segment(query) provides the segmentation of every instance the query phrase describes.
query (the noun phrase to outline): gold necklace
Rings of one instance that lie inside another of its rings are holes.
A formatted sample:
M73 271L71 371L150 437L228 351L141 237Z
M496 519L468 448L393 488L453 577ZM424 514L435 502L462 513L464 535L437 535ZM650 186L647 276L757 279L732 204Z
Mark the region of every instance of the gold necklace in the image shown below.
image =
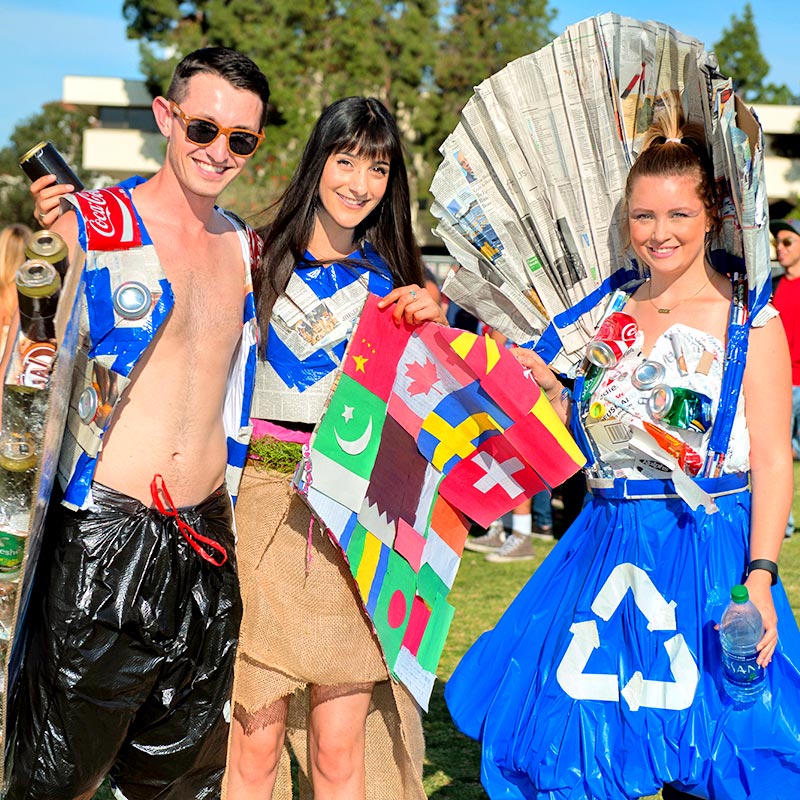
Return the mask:
M680 300L674 305L668 308L659 306L652 300L652 281L648 280L648 300L652 306L656 309L659 314L668 314L684 302L692 299L699 295L700 293L711 280L707 277L707 279L694 294L688 297Z

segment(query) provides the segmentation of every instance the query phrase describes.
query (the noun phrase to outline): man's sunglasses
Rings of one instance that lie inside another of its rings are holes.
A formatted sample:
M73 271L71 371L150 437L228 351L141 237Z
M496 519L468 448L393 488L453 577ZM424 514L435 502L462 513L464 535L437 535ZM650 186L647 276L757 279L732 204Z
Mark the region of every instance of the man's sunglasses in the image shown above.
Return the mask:
M252 156L264 138L264 134L241 128L229 128L221 126L210 120L200 117L187 116L175 101L170 100L170 107L173 113L180 117L185 125L185 134L188 141L203 147L210 146L221 135L225 135L228 149L232 155L245 158Z
M776 239L776 243L788 249L797 241L800 241L797 237L790 238L784 238Z

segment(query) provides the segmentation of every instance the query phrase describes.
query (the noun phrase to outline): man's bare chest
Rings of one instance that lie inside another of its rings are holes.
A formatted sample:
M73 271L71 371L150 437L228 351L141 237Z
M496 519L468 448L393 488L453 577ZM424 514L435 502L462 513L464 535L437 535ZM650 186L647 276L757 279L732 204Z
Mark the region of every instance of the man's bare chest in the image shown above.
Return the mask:
M245 294L245 267L240 237L227 221L213 216L203 230L180 224L173 218L164 219L151 215L144 219L153 244L155 254L170 285L174 298L174 305L160 335L160 340L173 339L177 348L217 347L238 340L242 325Z
M176 301L167 326L169 336L190 337L195 346L201 343L210 345L215 342L222 343L238 336L242 325L245 294L243 278L236 275L237 270L232 270L233 274L221 275L217 271L183 274L170 279Z

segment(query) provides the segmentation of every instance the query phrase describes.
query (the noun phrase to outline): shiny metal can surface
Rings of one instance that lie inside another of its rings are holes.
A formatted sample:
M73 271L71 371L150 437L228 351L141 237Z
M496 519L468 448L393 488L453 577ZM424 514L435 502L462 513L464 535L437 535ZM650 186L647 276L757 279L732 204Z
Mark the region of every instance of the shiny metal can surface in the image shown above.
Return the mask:
M674 427L704 433L710 428L713 421L712 414L712 399L699 392L687 388L671 387L665 384L661 384L655 388L648 401L648 407L653 417Z
M20 158L19 165L32 182L45 175L51 174L55 175L57 184L71 184L76 192L84 190L83 184L52 143L48 142L39 142Z
M635 388L640 390L651 389L663 382L665 374L665 369L663 365L655 361L645 360L640 363L634 370L631 376L631 382Z
M628 351L635 341L638 333L638 325L633 317L622 312L613 312L602 322L593 339L588 344L586 354L589 361L596 366L603 368L614 367L624 353Z
M21 265L16 274L16 284L19 307L21 332L29 340L35 342L44 342L55 338L55 317L61 286L61 279L55 267L47 261L29 259Z
M33 233L28 241L25 251L26 257L31 260L43 260L53 265L61 278L65 275L68 265L68 251L64 239L58 234L47 229L43 229Z

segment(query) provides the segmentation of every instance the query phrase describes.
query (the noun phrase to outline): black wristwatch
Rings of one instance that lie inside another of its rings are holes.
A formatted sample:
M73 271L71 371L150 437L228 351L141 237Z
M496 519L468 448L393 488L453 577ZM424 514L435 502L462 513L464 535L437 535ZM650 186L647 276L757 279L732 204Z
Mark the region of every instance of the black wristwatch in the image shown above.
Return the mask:
M776 562L766 559L754 559L749 564L747 571L747 576L754 570L759 569L768 571L771 575L771 585L776 585L778 578L778 566Z

